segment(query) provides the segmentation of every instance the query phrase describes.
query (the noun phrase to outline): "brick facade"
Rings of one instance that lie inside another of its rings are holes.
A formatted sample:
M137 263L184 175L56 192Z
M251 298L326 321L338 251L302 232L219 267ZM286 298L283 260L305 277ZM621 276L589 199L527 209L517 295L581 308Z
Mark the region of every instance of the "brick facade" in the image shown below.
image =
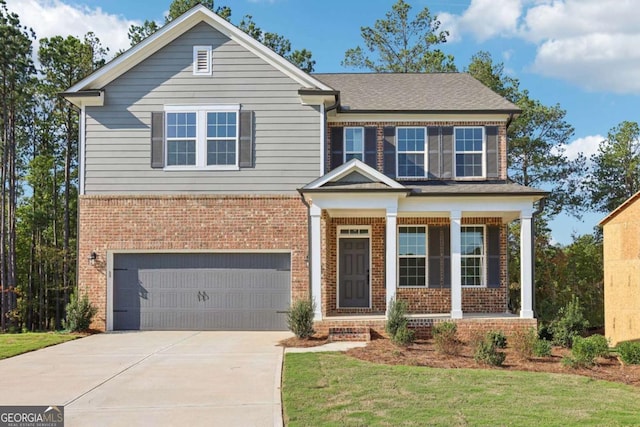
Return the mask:
M92 327L103 331L106 326L106 298L107 286L106 267L107 251L184 251L256 251L285 250L291 252L292 299L307 297L309 292L307 208L298 197L288 196L81 196L79 200L80 239L79 246L79 288L81 292L88 292L91 302L98 308ZM91 251L96 251L97 259L93 264L86 262Z
M348 122L328 122L327 142L325 151L326 155L325 159L326 169L329 172L331 163L331 128L336 127L376 127L377 156L376 161L377 170L383 173L384 135L384 127L391 126L425 126L423 127L434 126L494 126L498 126L498 159L500 160L498 164L498 179L504 180L507 179L507 138L506 123L501 121L400 121L387 122L371 121L352 121Z

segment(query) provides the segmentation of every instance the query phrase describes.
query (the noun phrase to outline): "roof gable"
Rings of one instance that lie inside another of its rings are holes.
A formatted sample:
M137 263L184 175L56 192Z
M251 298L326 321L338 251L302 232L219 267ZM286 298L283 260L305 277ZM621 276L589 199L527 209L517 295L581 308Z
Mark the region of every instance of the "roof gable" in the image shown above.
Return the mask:
M248 35L204 6L198 5L164 26L153 34L124 53L68 89L65 95L90 90L100 89L188 31L199 23L204 22L266 61L304 87L309 87L324 90L330 90L330 87L301 70L287 60Z
M351 160L305 186L302 190L317 190L323 188L352 188L356 187L362 189L391 189L404 190L406 189L403 185L388 177L357 159Z
M610 213L598 223L599 226L603 226L610 221L615 217L622 212L629 206L636 202L640 197L640 191L638 191Z

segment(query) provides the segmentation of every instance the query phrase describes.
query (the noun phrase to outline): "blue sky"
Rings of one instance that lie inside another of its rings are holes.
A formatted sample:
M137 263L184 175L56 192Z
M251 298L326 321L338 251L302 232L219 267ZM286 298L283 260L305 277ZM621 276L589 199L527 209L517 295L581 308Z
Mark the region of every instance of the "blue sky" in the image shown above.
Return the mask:
M426 6L442 20L442 28L450 31L449 41L441 49L455 56L458 69L464 69L473 54L481 50L489 51L495 60L504 62L506 70L521 81L521 87L529 90L531 95L547 105L559 103L567 112L566 120L575 127L575 136L566 148L569 157L579 152L592 153L610 129L625 120L640 121L640 26L636 23L640 13L640 0L409 0L415 12ZM280 33L290 39L294 48L306 48L313 52L317 72L336 72L355 71L343 68L340 64L346 50L361 44L360 27L372 25L389 10L394 1L388 0L231 0L216 1L216 5L229 5L232 10L232 22L236 23L248 13L263 30ZM7 0L9 9L18 13L22 22L35 30L38 37L69 34L81 36L88 31L94 31L105 45L113 52L128 46L127 29L133 23L138 24L147 19L163 22L171 0ZM586 212L582 221L562 215L552 223L553 238L562 244L570 242L572 233L589 233L604 214Z

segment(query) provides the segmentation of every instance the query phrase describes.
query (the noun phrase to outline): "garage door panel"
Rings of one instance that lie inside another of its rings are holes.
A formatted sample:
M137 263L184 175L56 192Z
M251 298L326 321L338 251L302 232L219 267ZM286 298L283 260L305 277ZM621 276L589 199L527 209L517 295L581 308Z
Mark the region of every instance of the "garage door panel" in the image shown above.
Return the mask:
M222 330L283 330L287 328L285 312L290 304L290 254L244 254L115 254L114 259L114 329L193 329Z

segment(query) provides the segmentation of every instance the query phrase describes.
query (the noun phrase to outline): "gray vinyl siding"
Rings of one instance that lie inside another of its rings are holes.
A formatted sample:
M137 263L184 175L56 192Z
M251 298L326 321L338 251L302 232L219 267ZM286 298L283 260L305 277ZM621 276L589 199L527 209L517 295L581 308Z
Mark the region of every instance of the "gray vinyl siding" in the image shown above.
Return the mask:
M105 106L86 108L85 194L234 193L252 194L259 193L290 193L319 177L320 164L320 113L318 107L302 106L298 93L301 85L265 61L204 23L201 23L105 87ZM150 134L151 112L164 110L164 105L200 105L241 104L243 110L254 111L255 161L253 167L232 171L209 171L201 170L185 171L152 169L150 165ZM192 76L192 58L194 45L213 45L213 76Z

